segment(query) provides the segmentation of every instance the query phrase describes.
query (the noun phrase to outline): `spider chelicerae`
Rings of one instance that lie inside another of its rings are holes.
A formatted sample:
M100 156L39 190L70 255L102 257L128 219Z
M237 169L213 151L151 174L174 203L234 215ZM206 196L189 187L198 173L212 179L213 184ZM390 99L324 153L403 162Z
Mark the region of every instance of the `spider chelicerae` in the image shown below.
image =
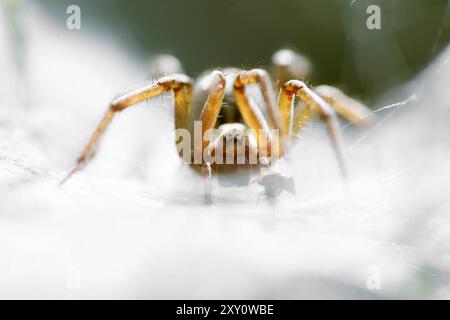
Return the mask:
M350 122L359 126L368 126L370 110L338 89L330 86L324 85L311 88L299 79L307 79L311 71L311 64L307 58L291 50L281 49L273 55L270 73L263 69L244 70L233 68L226 68L203 73L195 82L184 74L182 66L178 59L169 55L161 55L153 60L151 71L156 80L122 94L112 100L109 107L74 166L62 183L75 173L94 155L101 137L115 115L124 110L143 101L172 91L178 152L183 160L205 176L207 181L214 175L222 176L234 173L248 177L248 173L254 170L260 170L260 176L255 181L262 185L268 194L277 194L283 190L294 191L290 178L270 169L277 160L284 155L301 130L313 117L317 117L326 125L341 171L346 174L341 152L341 144L336 113L342 116ZM275 90L279 91L278 104L275 95ZM244 179L244 184L250 180Z

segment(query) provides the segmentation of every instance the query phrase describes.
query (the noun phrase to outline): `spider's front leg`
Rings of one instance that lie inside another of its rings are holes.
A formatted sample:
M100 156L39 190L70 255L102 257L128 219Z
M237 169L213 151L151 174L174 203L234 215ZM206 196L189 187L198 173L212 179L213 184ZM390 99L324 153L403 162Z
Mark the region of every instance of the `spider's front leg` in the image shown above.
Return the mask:
M371 110L358 101L348 96L338 89L334 87L326 85L321 85L312 89L329 104L333 107L336 112L351 123L361 127L368 127L372 123ZM281 86L289 80L294 79L303 80L308 79L312 69L312 65L309 59L292 50L286 49L281 49L272 55L272 72L274 76L277 89L281 89ZM293 122L292 132L297 133L307 124L313 115L310 109L306 108L296 108L293 116L287 116L282 114L282 121L290 118Z
M243 71L239 72L235 79L233 86L234 94L237 106L242 117L246 125L253 130L256 137L259 154L259 157L266 156L272 160L279 157L283 154L284 147L282 142L284 138L282 130L281 133L281 141L278 139L280 135L273 136L271 129L279 130L281 127L280 113L276 103L274 92L270 78L266 71L261 69L254 69L249 71ZM261 109L256 103L254 98L248 93L246 89L250 85L259 85L269 114L269 121L266 120ZM268 152L262 155L262 151Z
M222 105L223 99L225 94L226 82L225 78L222 72L218 71L214 71L203 77L199 82L202 91L206 92L207 98L201 111L200 120L202 129L201 132L202 136L201 143L201 153L202 167L201 172L204 179L204 187L205 203L210 205L212 194L212 169L211 164L208 160L203 158L203 156L210 143L205 137L206 132L215 127ZM194 145L194 152L196 152L197 145Z
M282 114L283 124L287 126L287 131L289 132L289 136L292 140L293 121L297 119L292 119L294 112L294 97L296 96L303 101L310 115L315 114L319 116L320 120L324 122L326 126L333 145L340 169L344 177L346 176L345 162L343 161L341 136L339 131L338 120L333 108L322 98L304 83L298 80L290 80L284 84L280 90L279 99L279 106Z
M191 80L186 75L180 74L176 74L167 76L121 95L112 101L107 111L94 132L90 138L81 155L76 162L75 166L61 182L63 184L89 160L93 157L103 134L115 115L131 106L135 105L143 101L172 90L174 95L175 113L175 129L182 129L191 130L191 125L190 118L192 102L192 87Z
M284 154L288 135L288 131L284 124L284 116L282 112L276 104L274 93L270 78L266 71L258 69L240 72L236 78L234 85L234 92L239 110L248 127L252 129L255 133L259 132L260 134L256 136L258 159L258 163L260 167L260 176L253 181L264 187L264 194L269 197L275 197L284 190L295 193L295 187L294 182L291 176L287 176L276 170L275 171L273 166L282 155ZM266 121L251 95L245 90L246 86L256 84L260 86L267 107L269 111L270 123ZM271 128L277 131L269 130L269 123L271 124ZM268 147L266 150L264 144Z

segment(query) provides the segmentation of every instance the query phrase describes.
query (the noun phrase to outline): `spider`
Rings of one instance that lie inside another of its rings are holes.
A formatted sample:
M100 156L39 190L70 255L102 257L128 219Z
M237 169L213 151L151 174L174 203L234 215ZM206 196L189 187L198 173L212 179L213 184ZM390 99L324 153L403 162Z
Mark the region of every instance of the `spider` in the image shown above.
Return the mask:
M210 180L213 175L228 176L232 173L236 173L244 179L237 184L248 184L250 171L260 170L260 176L255 181L264 187L267 193L275 195L284 190L294 192L291 179L272 169L275 162L283 156L300 131L312 118L317 117L325 124L341 171L345 177L345 170L341 150L341 144L336 112L350 122L359 126L366 126L370 123L367 115L370 110L338 89L330 86L322 85L312 89L299 79L306 79L311 71L311 64L307 58L289 49L281 49L273 55L271 73L263 69L244 70L232 68L227 68L204 73L194 82L184 74L182 66L178 59L169 55L158 56L152 63L151 73L158 79L120 95L111 101L109 107L84 149L75 166L61 183L65 182L89 160L94 156L101 137L115 115L142 101L172 91L175 119L175 129L183 134L177 137L177 147L183 142L190 148L177 151L180 157L193 168ZM200 131L200 139L189 140L186 135L198 134ZM275 97L275 89L279 91L278 104ZM299 100L296 104L295 97Z

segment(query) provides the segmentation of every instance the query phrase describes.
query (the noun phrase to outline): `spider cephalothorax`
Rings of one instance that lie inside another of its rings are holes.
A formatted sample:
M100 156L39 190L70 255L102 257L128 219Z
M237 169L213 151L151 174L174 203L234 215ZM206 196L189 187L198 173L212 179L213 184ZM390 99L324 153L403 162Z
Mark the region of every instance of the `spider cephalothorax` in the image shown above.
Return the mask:
M344 170L340 149L340 141L335 111L351 122L361 126L367 124L368 109L358 102L345 95L338 89L328 86L319 86L312 89L299 79L306 79L311 68L307 59L290 50L279 50L273 57L272 80L268 72L263 69L244 70L228 68L205 73L193 83L189 77L181 73L181 64L175 57L164 55L154 61L152 69L158 79L119 96L112 101L106 113L79 158L75 167L63 182L92 157L101 136L115 115L133 105L166 92L173 92L176 136L179 155L194 168L209 178L213 175L227 175L231 173L245 174L254 169L268 168L282 156L299 132L310 119L317 115L325 124L334 147L341 169ZM281 181L285 178L265 173L256 182L271 190L272 181ZM278 101L276 100L274 87L279 90ZM295 97L299 97L299 102L295 103Z

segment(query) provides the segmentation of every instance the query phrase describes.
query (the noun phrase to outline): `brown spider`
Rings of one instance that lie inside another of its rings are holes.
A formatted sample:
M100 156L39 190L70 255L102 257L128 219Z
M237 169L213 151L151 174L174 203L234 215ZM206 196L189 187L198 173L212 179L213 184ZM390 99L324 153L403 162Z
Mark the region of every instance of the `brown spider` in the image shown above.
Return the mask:
M332 142L341 170L345 174L341 152L337 118L335 111L354 124L364 126L368 124L369 109L344 94L339 90L329 86L319 86L311 89L302 81L289 79L306 79L311 69L309 61L304 57L290 50L284 49L275 53L272 58L272 75L275 80L273 84L267 71L258 68L248 71L230 68L208 72L200 76L194 87L190 78L182 73L181 63L174 57L166 55L159 56L153 63L152 73L159 79L119 96L112 100L106 113L85 147L75 166L61 183L63 183L95 154L99 140L106 128L116 114L138 103L164 93L172 91L174 100L175 128L180 133L177 137L178 154L192 167L210 179L213 173L220 176L234 172L247 173L254 169L261 169L261 176L255 181L265 187L267 193L277 194L284 189L292 190L290 180L271 170L272 164L285 154L290 142L297 136L299 132L314 116L318 116L325 124ZM278 106L275 99L274 86L279 90ZM293 103L296 95L300 99L298 104ZM200 133L200 140L194 137ZM184 143L185 148L179 148Z

